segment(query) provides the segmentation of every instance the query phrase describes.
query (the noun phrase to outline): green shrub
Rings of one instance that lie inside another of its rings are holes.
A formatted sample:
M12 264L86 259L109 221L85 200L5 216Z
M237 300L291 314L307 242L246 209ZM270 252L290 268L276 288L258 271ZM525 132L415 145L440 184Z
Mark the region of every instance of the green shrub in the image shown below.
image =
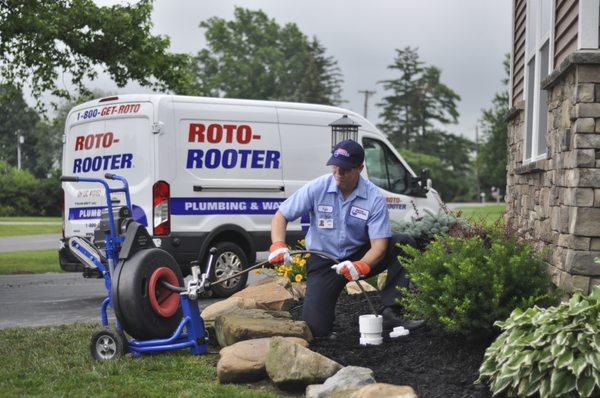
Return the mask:
M61 198L60 183L58 176L58 172L54 172L51 177L44 179L36 179L28 170L19 170L4 163L0 162L0 185L2 188L0 191L0 216L30 216L41 215L45 216L56 215L60 215L60 202Z
M512 235L494 229L485 237L474 235L459 236L439 235L427 246L424 252L408 246L402 246L409 257L401 259L415 288L413 293L405 292L400 302L410 314L427 319L431 327L446 333L473 336L489 336L495 333L494 322L499 319L504 319L516 308L526 308L536 304L552 304L555 296L550 293L551 281L543 261L528 244L519 241Z
M487 349L480 370L480 376L477 382L485 382L489 384L494 395L557 397L566 395L588 397L600 395L600 287L595 287L591 294L586 297L576 293L569 301L558 306L542 309L536 306L525 311L515 310L506 321L496 323L504 331Z

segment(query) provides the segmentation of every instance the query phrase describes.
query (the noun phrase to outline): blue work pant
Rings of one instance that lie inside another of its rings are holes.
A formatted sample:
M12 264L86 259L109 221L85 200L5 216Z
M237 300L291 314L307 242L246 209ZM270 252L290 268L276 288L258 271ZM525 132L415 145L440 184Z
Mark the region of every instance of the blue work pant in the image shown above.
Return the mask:
M307 288L303 306L302 318L308 325L314 337L320 337L328 335L332 330L335 317L335 308L337 300L342 290L348 281L344 276L338 274L330 268L334 263L327 259L312 254L307 260ZM407 235L397 234L390 238L385 257L380 263L372 267L371 271L366 278L376 275L387 269L388 273L386 281L381 293L381 301L382 307L392 306L396 304L395 299L399 297L400 293L395 286L408 287L408 278L397 257L403 255L402 249L397 247L396 243L416 245L415 239ZM367 244L345 259L340 259L340 262L347 260L353 261L360 260L370 248L370 244Z

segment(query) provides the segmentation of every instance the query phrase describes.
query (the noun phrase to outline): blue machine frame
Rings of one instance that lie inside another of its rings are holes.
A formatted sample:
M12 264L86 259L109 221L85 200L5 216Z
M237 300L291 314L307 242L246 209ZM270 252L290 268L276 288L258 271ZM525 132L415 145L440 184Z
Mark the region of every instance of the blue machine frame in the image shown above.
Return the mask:
M128 341L128 349L136 358L145 353L149 353L190 348L192 355L199 355L207 353L207 339L204 322L201 317L196 299L190 299L186 292L180 292L180 300L183 316L176 330L171 337L164 339L140 340L132 339ZM103 300L100 312L101 320L103 327L109 327L107 312L108 307L113 308L112 297L112 276L118 263L120 247L125 239L118 235L113 213L113 208L111 198L111 193L125 192L126 206L132 211L128 182L124 177L112 174L105 174L106 179L121 181L122 187L111 188L105 180L98 178L74 177L63 177L62 181L100 183L104 186L109 220L110 230L106 235L106 255L108 268L83 246L73 241L73 248L91 260L96 266L103 276L108 296ZM122 332L123 330L117 319L116 330Z

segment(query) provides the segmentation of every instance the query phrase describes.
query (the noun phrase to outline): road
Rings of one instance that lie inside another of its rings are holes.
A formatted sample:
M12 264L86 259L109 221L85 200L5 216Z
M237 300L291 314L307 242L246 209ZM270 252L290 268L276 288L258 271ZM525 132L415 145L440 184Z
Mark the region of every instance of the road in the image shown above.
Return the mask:
M68 324L78 322L99 322L99 315L100 305L106 294L103 279L84 279L80 273L48 273L31 275L12 275L0 276L0 329L21 326L35 326ZM201 309L219 300L210 298L199 300ZM253 283L262 277L250 272L249 283ZM264 261L266 257L266 251L258 254L259 261Z
M26 251L37 250L59 249L59 241L62 235L58 234L45 234L43 235L31 235L8 237L0 238L0 252Z

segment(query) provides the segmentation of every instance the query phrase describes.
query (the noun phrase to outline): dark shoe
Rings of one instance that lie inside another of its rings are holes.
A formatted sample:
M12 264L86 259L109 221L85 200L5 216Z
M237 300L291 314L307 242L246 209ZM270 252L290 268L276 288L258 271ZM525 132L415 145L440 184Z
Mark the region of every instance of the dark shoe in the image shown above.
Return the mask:
M424 326L426 320L415 320L409 319L398 314L394 308L390 307L386 307L381 314L383 317L383 326L384 330L392 330L393 328L401 326L408 330L414 330Z
M332 341L337 340L338 336L339 335L335 332L332 332L324 336L318 336L314 338L315 340L320 341Z

